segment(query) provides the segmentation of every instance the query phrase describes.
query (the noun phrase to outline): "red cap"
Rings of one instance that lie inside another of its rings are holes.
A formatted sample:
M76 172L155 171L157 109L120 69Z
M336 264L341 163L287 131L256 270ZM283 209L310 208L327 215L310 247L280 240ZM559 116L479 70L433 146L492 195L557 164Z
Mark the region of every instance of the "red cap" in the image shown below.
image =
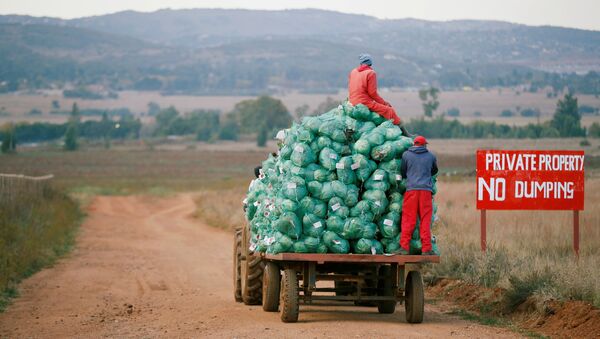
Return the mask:
M422 136L417 136L414 140L414 145L424 146L424 145L428 144L427 140Z

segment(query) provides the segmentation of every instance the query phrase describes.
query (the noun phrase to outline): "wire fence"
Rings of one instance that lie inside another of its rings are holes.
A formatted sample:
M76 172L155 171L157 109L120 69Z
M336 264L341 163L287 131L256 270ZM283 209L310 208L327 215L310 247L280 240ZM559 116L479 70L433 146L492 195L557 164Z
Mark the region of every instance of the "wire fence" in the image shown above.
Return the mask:
M10 203L23 198L41 198L46 188L50 185L51 181L54 177L52 174L38 177L27 176L20 174L4 174L0 173L0 203Z

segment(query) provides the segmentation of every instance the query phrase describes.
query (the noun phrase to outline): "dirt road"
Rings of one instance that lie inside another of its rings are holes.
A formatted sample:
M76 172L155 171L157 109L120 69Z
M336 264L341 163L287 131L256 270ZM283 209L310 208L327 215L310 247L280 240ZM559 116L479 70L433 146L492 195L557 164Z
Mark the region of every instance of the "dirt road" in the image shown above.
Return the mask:
M380 315L374 308L346 307L301 306L300 321L295 324L282 324L277 313L267 313L257 306L247 306L234 302L232 292L231 233L205 226L190 217L195 207L190 195L180 195L167 198L135 197L99 197L90 205L87 218L79 235L76 249L52 268L46 269L23 282L20 288L21 295L0 317L0 338L41 337L48 338L71 337L276 337L440 337L457 336L480 337L517 336L508 330L477 325L446 314L434 306L427 305L424 324L408 325L404 320L403 307L399 307L394 315Z

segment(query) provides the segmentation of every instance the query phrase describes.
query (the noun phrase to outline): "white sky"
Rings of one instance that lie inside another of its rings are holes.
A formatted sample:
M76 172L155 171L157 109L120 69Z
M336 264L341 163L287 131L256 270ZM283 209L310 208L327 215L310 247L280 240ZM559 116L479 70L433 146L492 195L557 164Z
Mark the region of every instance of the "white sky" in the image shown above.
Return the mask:
M270 9L315 8L370 15L382 18L415 18L431 20L476 19L492 19L532 25L550 25L600 30L600 0L366 0L309 0L305 1L293 0L226 0L222 1L208 0L0 0L0 14L24 14L36 16L46 16L68 18L105 14L124 10L151 11L164 8L178 9L183 8L227 8Z

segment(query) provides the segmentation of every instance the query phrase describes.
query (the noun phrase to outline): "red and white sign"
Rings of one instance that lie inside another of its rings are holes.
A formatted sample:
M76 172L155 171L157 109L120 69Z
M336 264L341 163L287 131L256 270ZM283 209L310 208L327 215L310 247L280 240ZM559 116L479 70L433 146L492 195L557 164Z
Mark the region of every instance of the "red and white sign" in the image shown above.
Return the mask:
M584 151L537 151L477 150L477 209L484 210L584 210Z

